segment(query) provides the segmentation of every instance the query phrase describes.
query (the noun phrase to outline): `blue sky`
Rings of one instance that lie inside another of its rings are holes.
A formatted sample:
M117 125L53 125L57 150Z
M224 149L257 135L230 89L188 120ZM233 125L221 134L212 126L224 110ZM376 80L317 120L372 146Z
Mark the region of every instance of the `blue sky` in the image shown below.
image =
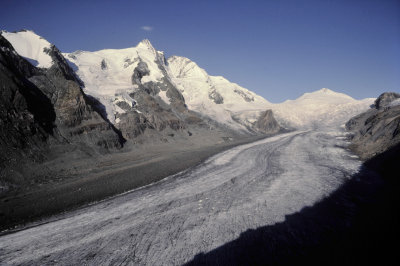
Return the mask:
M190 58L212 75L220 75L261 95L273 103L296 98L304 93L325 87L348 94L355 98L375 97L385 91L400 91L400 1L396 0L312 0L216 1L167 1L117 1L34 1L2 0L0 12L0 28L10 31L18 30L22 28L31 29L51 42L64 52L71 52L79 49L92 51L107 48L124 48L134 46L142 39L148 38L156 49L164 51L167 56L178 55Z

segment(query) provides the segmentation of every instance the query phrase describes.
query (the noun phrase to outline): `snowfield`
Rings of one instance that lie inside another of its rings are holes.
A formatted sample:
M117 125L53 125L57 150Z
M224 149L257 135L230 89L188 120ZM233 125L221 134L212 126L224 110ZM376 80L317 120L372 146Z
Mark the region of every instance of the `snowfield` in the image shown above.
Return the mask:
M346 145L343 132L335 131L317 131L298 131L269 138L253 143L237 147L212 157L201 165L165 179L160 182L79 210L59 216L50 221L28 229L0 237L0 260L5 265L83 264L87 263L92 265L107 264L163 265L180 265L191 260L197 253L207 252L239 237L241 233L247 230L284 221L286 215L299 211L306 206L311 206L331 193L358 171L361 163L340 146Z
M294 128L312 128L325 126L330 127L337 125L341 125L347 122L350 118L367 110L374 102L375 98L368 98L361 100L356 100L345 94L335 92L326 88L310 93L306 93L295 100L288 100L280 104L275 104L272 108L277 119L284 125Z
M37 67L44 68L48 68L52 66L52 59L49 54L44 50L50 49L51 45L49 42L31 31L21 31L16 33L1 31L0 34L4 36L13 46L17 53L29 61L33 65Z

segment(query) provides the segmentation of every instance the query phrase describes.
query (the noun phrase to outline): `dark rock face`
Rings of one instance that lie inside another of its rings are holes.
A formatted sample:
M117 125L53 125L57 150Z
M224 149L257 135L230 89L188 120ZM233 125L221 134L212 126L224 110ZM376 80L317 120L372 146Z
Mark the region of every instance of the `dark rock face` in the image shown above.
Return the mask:
M106 70L108 67L106 61L103 59L101 62L101 68L102 70Z
M36 68L16 53L12 46L4 37L0 35L0 82L1 86L0 111L0 119L1 127L0 131L1 153L5 156L0 158L6 167L8 160L16 159L22 156L35 160L43 155L45 151L51 149L52 145L64 145L89 146L95 149L107 149L120 148L123 141L113 126L108 122L91 106L91 102L83 93L75 74L57 48L53 46L46 52L53 58L53 65L48 69L42 69Z
M183 95L181 93L173 84L169 79L169 76L165 67L167 63L166 59L162 53L157 52L156 61L157 64L159 69L160 69L164 76L161 81L161 84L159 83L161 87L160 90L165 91L167 96L170 100L172 108L177 111L181 113L186 113L188 112Z
M42 74L30 77L29 80L37 86L51 101L54 106L56 114L56 119L55 123L62 138L68 142L76 142L83 143L90 146L96 145L107 149L114 148L120 148L123 141L110 123L101 116L101 110L96 110L98 105L91 105L92 101L83 93L80 87L80 81L70 67L65 59L57 48L53 45L48 53L52 56L54 64L48 70L44 70Z
M350 119L346 124L346 129L353 132L351 148L363 159L368 159L389 149L400 143L400 105L390 107L388 106L390 102L397 98L395 94L389 93L384 93L376 100L375 105L378 109L372 108L366 112Z
M399 98L400 98L400 94L392 92L386 92L382 94L375 100L375 104L374 102L376 108L379 109L389 106L391 102Z
M147 119L143 114L136 112L129 112L122 114L118 117L118 118L122 121L118 123L119 130L120 129L122 134L125 139L133 139L144 133L147 128L151 128L152 127L148 120Z
M141 85L142 83L141 81L142 77L150 74L150 71L146 62L140 61L138 65L134 70L134 72L132 76L132 84L135 85Z
M126 68L133 64L134 63L139 59L137 58L133 59L133 60L130 58L125 58L124 63L124 68Z
M157 54L156 61L157 65L164 75L159 81L142 82L142 78L150 74L150 70L146 62L140 61L134 71L131 78L132 84L138 86L134 92L128 95L135 100L135 104L131 107L127 102L121 102L115 103L126 112L122 114L117 114L118 123L116 125L121 132L124 138L129 139L133 139L142 135L146 135L148 130L151 131L150 135L156 134L162 136L165 129L169 128L176 131L180 131L186 128L186 123L202 120L195 114L187 109L184 98L180 92L169 79L165 67L165 59L161 54ZM159 94L164 91L170 103L165 103ZM133 60L126 60L125 64L131 64Z
M263 133L271 134L279 132L281 129L280 125L278 123L274 118L272 110L267 110L262 113L261 114L257 121L255 122L254 127L257 131L259 131Z
M36 86L23 77L26 75L32 75L37 72L35 68L22 58L13 53L13 47L0 34L0 138L0 145L1 149L0 156L0 168L5 166L17 157L25 155L36 160L39 156L39 151L43 150L46 144L47 139L53 132L55 126L54 123L56 117L54 109L49 99Z
M254 97L239 90L236 90L235 88L234 92L241 96L246 102L250 102L254 101Z
M224 100L222 96L214 89L212 89L209 94L209 98L215 102L217 104L223 104Z
M51 45L50 49L47 52L51 57L53 61L53 65L46 72L50 75L54 77L59 77L59 78L73 81L77 83L81 86L83 85L82 81L78 78L73 70L69 65L67 61L55 45Z
M139 103L134 107L139 108L140 112L132 108L125 113L116 115L120 121L117 125L125 139L132 139L140 135L145 133L146 129L153 130L160 132L168 127L176 131L184 129L185 127L184 115L177 112L173 112L169 109L164 108L156 101L157 100L144 90L139 90L136 92L129 95Z

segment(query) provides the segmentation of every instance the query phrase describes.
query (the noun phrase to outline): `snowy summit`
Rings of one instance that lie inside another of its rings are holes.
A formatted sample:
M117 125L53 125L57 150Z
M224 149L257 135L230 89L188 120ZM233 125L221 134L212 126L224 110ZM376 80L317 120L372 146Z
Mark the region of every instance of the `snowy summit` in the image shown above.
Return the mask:
M188 109L231 129L246 132L253 127L262 113L269 109L272 110L279 123L288 128L311 128L317 125L339 125L351 116L366 110L373 103L373 99L356 100L346 94L335 92L326 88L305 94L295 100L288 100L282 103L276 104L271 103L262 97L220 76L211 76L194 62L187 58L179 56L172 56L166 60L163 52L156 50L147 38L134 47L123 49L106 49L92 52L86 51L79 51L63 54L78 77L82 80L84 85L83 90L86 94L96 98L102 105L108 120L116 126L119 122L119 116L126 113L127 108L141 114L140 102L132 96L139 90L146 88L152 88L150 94L157 102L167 108L173 105L172 95L183 98L184 103ZM47 41L33 32L26 30L14 33L4 31L1 33L13 46L18 53L37 67L48 68L52 66L52 59L48 52L52 45ZM168 86L176 92L169 91Z
M13 32L2 31L1 33L12 45L19 55L20 55L29 61L33 65L37 67L44 68L50 68L52 65L52 59L48 53L49 49L51 48L51 44L46 40L32 31L22 30L23 31Z

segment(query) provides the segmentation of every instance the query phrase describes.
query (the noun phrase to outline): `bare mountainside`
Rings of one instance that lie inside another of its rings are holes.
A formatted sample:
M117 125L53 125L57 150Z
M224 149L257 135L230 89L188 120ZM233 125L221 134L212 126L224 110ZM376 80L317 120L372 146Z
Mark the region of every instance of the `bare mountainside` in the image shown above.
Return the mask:
M346 127L349 131L353 132L351 148L363 159L369 159L389 149L394 147L400 143L400 94L387 92L380 95L376 100L373 107L367 111L351 119L346 123Z

